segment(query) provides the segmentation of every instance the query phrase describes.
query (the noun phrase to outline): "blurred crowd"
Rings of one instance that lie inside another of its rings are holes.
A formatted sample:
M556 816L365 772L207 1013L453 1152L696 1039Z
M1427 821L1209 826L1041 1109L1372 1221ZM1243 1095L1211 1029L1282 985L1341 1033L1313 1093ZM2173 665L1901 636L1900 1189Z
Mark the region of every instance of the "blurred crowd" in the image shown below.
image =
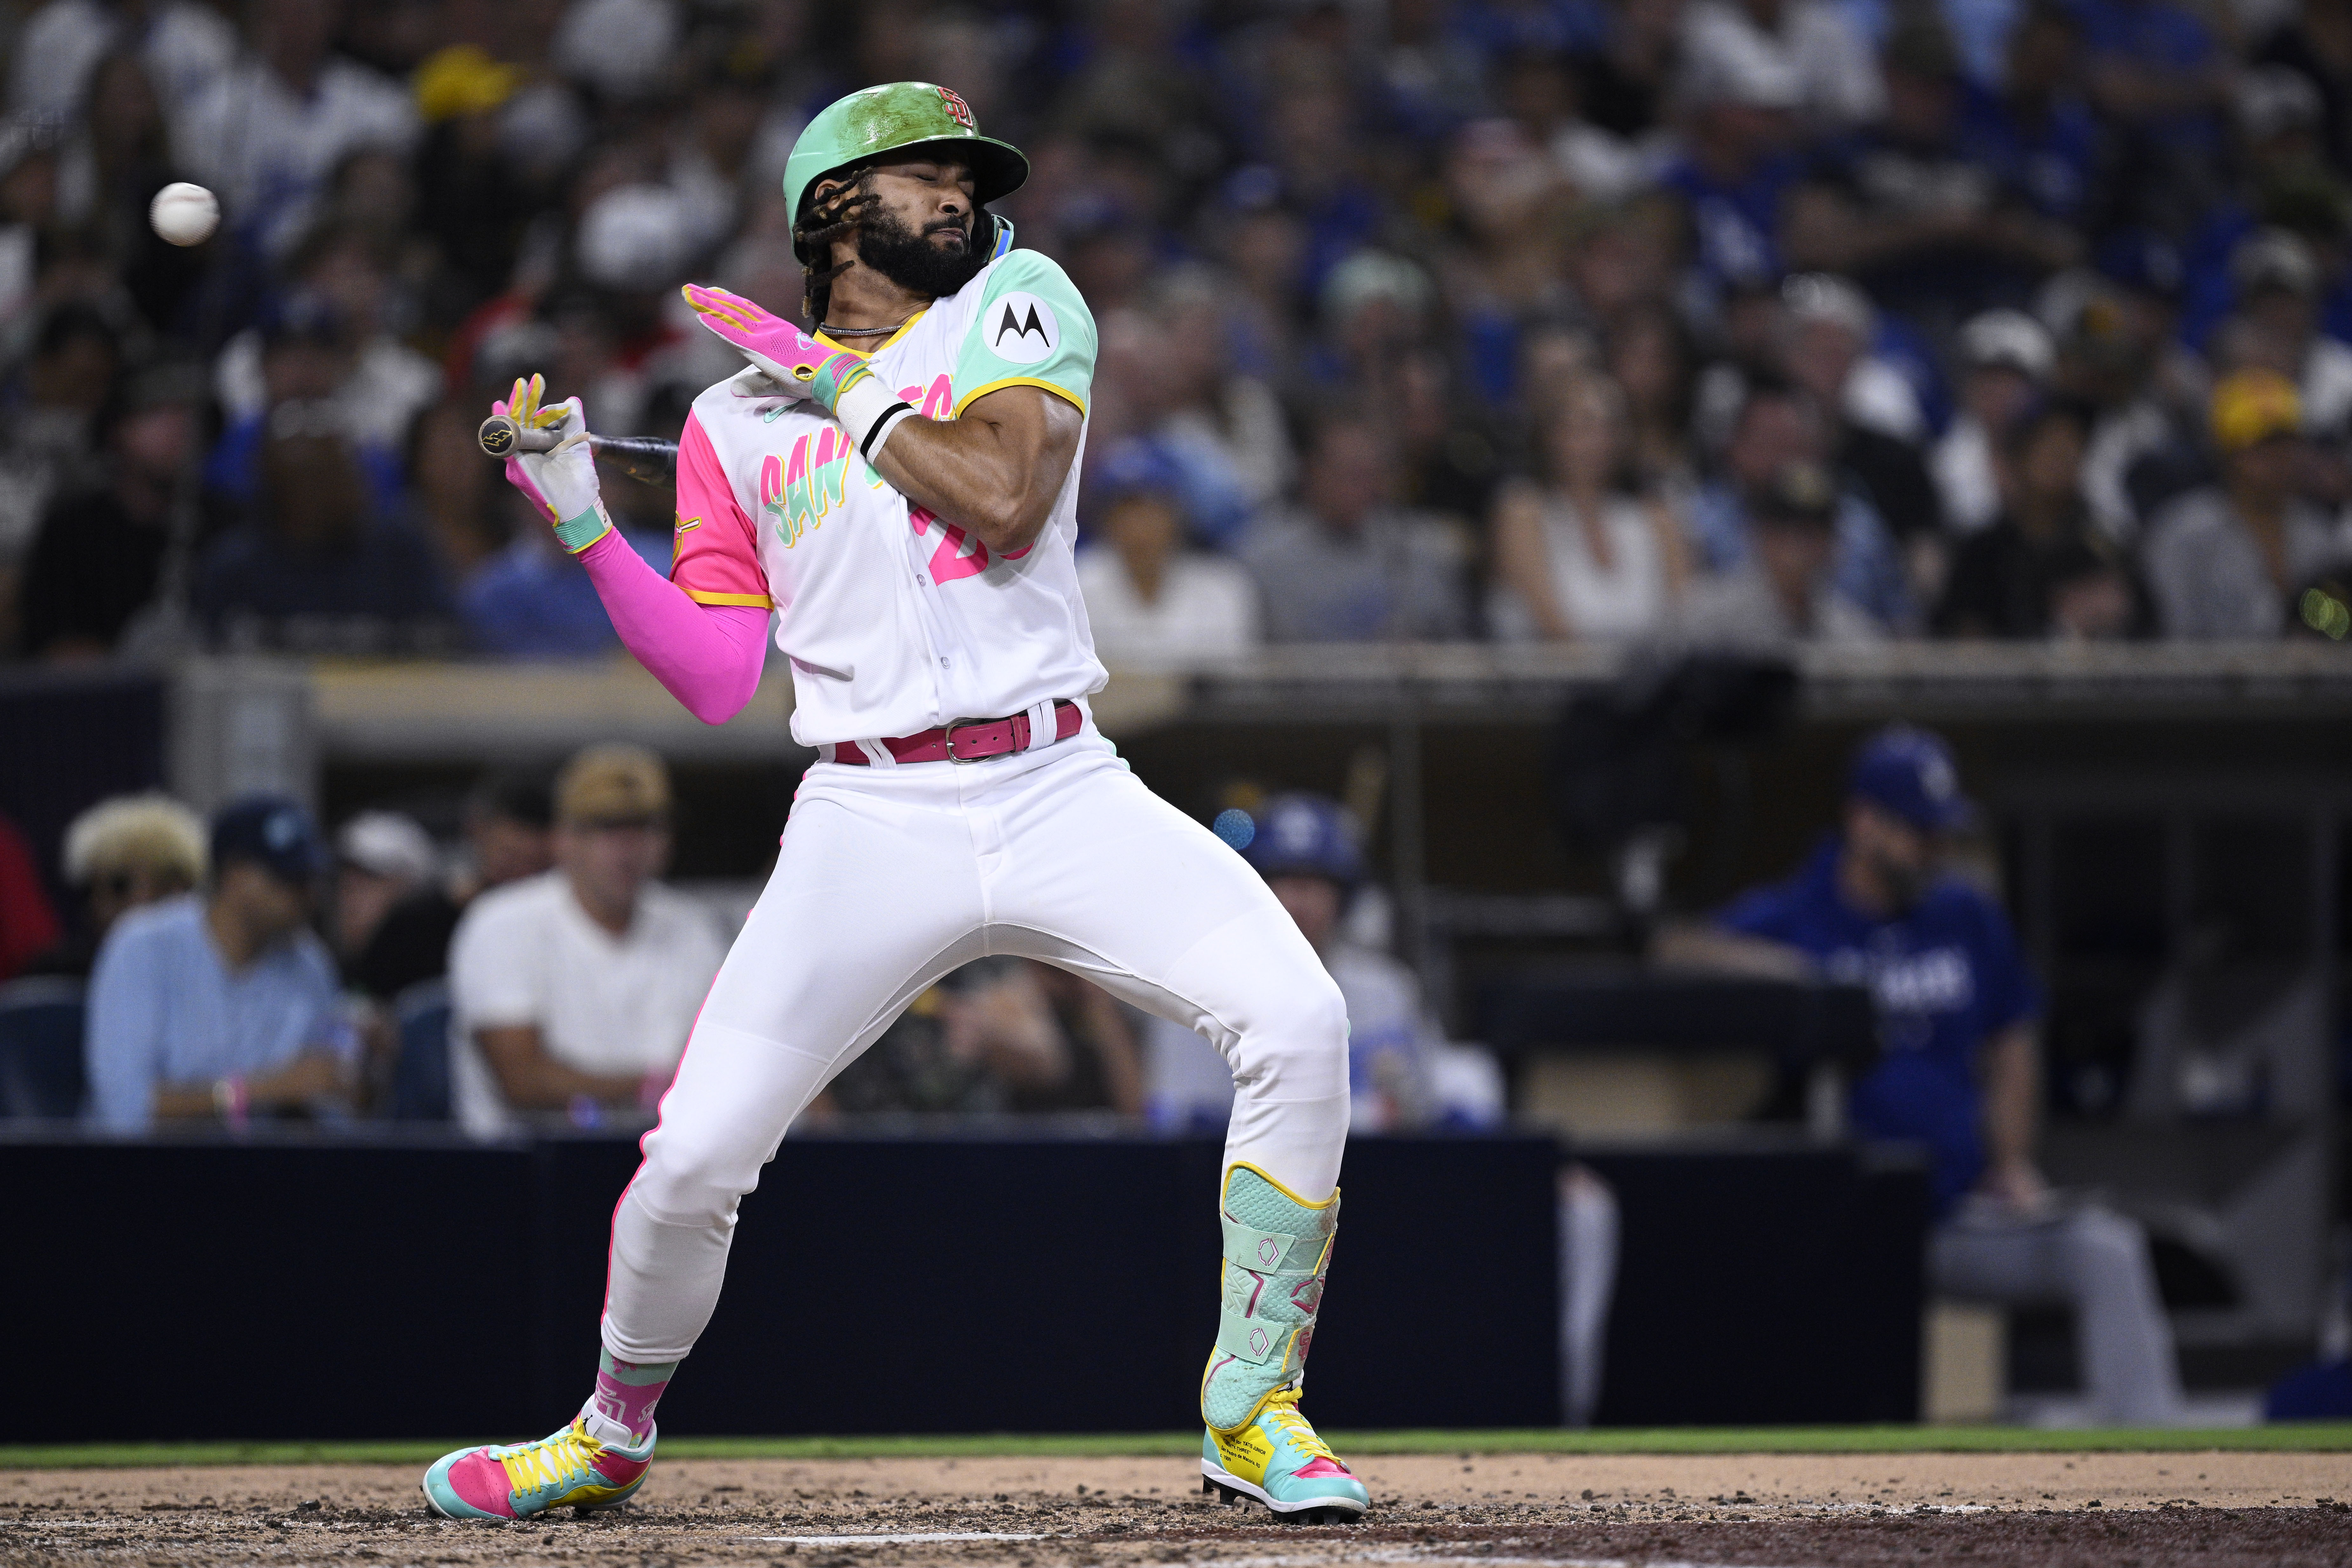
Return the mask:
M630 1130L649 1125L750 898L738 885L699 889L667 884L673 799L667 766L643 747L596 743L553 773L496 770L469 790L446 840L406 812L370 807L324 833L299 802L268 794L234 799L206 820L161 793L96 804L70 825L62 858L71 905L54 909L20 837L0 817L0 1118L76 1119L116 1133L289 1121L331 1128L369 1121L452 1124L478 1139L552 1128ZM989 958L939 977L808 1108L803 1126L842 1120L1083 1113L1172 1132L1221 1131L1232 1109L1231 1071L1203 1037L1126 1005L1076 975L1024 959ZM1385 951L1384 901L1369 882L1354 817L1335 801L1288 795L1226 812L1218 830L1266 879L1338 979L1350 1008L1355 1126L1363 1132L1492 1125L1504 1111L1501 1074L1483 1051L1447 1043L1412 973Z
M815 6L803 0L0 0L0 647L41 660L225 647L556 657L612 646L595 595L471 443L495 389L535 368L607 434L675 434L695 393L737 367L676 297L683 279L714 280L787 313L802 305L778 179L799 127L836 95L888 79L940 80L1035 165L1004 215L1075 277L1101 327L1084 502L1086 589L1098 640L1114 663L1204 658L1272 640L2271 637L2352 616L2304 613L2310 592L2352 600L2352 0L1092 0ZM176 178L219 193L223 230L184 250L149 230L149 198ZM616 476L605 488L642 551L666 565L671 496Z

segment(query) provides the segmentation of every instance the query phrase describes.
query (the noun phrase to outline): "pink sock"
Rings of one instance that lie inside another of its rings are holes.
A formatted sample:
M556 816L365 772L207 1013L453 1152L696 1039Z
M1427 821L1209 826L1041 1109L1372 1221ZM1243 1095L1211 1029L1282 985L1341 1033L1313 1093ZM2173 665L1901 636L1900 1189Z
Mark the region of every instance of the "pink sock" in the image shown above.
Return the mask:
M593 1434L608 1442L613 1427L625 1431L627 1447L641 1444L652 1429L654 1410L678 1363L636 1363L617 1360L607 1351L602 1351L594 1391L586 1411ZM594 1431L600 1426L607 1427L605 1432Z

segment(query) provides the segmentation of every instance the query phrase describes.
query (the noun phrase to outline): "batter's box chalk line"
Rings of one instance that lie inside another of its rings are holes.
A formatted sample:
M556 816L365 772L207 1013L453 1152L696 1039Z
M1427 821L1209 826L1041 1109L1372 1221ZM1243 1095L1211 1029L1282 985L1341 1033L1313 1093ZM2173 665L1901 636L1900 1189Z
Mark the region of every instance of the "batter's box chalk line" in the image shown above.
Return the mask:
M1670 1560L1446 1555L1443 1549L1417 1549L1349 1550L1343 1560L1351 1563L1409 1563L1423 1568L1721 1568L1720 1564L1699 1564ZM1246 1558L1219 1558L1207 1560L1216 1568L1321 1568L1339 1559L1330 1556L1286 1555Z
M1028 1542L1051 1538L1044 1532L974 1531L944 1531L812 1535L771 1535L739 1537L734 1539L762 1542L788 1542L801 1545L838 1546L1000 1541Z

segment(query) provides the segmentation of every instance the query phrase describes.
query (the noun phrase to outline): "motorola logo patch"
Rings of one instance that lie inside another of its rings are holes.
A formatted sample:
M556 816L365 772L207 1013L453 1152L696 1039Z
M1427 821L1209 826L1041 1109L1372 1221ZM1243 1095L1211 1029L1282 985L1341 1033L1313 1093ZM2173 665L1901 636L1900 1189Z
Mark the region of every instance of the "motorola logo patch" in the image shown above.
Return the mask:
M1033 364L1046 359L1059 348L1059 324L1052 307L1032 293L1015 290L985 306L982 328L987 345L999 359L1016 364Z

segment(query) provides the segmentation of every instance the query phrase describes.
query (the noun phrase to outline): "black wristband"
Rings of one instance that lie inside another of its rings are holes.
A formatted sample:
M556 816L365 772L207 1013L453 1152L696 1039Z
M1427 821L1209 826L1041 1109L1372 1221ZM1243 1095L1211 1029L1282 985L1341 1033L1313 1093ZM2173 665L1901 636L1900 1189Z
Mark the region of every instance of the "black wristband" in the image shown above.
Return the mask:
M872 447L877 438L891 428L894 416L901 411L915 413L912 404L902 400L894 404L880 414L869 428L860 447L860 458L870 463L872 459Z

